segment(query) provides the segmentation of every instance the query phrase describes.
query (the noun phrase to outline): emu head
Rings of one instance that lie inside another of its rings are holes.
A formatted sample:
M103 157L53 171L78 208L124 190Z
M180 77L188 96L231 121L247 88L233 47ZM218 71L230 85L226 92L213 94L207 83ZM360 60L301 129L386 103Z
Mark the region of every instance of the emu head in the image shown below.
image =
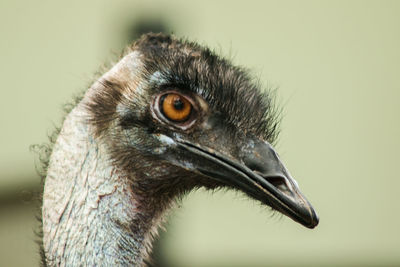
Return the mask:
M144 36L131 47L129 53L90 89L84 99L95 138L105 143L114 165L120 166L128 173L136 173L132 188L152 195L154 199L175 197L196 187L216 188L227 187L239 190L280 212L307 227L312 228L318 224L318 218L313 208L299 190L297 183L291 176L272 146L277 134L277 117L271 96L268 92L263 92L244 70L217 56L209 50L191 42L182 41L160 34L150 34Z

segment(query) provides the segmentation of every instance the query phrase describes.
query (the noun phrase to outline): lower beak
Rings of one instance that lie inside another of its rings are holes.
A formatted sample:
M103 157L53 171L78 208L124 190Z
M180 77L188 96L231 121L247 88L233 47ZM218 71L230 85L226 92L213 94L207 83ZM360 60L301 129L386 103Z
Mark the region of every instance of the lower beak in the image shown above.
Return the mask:
M284 214L308 228L313 228L318 225L319 219L314 209L308 201L299 190L297 183L291 176L280 160L277 154L270 144L256 139L252 139L242 148L238 159L232 159L213 150L188 142L183 141L177 142L180 148L191 154L191 158L196 158L195 169L201 173L213 179L238 189L278 211Z

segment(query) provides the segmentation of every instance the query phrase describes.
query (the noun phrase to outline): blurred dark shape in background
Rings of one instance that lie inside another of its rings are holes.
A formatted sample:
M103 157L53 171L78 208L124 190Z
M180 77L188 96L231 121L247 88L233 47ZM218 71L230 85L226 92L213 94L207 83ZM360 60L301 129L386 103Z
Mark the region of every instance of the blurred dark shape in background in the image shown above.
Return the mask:
M149 17L151 18L146 17L142 17L132 22L132 24L128 26L126 37L122 37L122 38L126 38L128 44L129 43L133 42L137 39L143 34L151 32L156 33L162 33L169 34L173 33L167 22L168 20L164 18L160 17Z

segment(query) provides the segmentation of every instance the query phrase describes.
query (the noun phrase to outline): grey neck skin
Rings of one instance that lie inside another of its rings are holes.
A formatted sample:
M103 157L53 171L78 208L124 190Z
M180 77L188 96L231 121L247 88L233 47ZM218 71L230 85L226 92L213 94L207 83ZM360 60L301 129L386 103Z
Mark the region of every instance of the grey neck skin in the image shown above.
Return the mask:
M90 88L81 103L77 105L65 120L61 131L53 148L44 188L42 213L43 219L43 242L47 265L55 266L141 266L145 257L153 235L156 231L164 212L172 203L172 198L164 199L159 206L157 200L138 190L134 182L148 177L134 177L134 175L141 176L152 175L152 171L140 172L128 172L113 164L108 155L106 145L94 137L92 127L87 122L87 112L83 103L93 92L94 88ZM135 81L140 62L137 58L137 53L130 53L103 76L111 76L121 80ZM153 208L149 209L150 204Z
M159 223L163 210L148 210L144 209L146 197L135 195L132 183L137 177L130 176L124 171L113 165L106 155L105 145L92 138L90 127L84 121L84 109L81 103L68 115L53 150L45 183L43 198L43 228L44 236L43 241L47 263L50 266L141 266L147 251L146 247L150 245L151 238Z

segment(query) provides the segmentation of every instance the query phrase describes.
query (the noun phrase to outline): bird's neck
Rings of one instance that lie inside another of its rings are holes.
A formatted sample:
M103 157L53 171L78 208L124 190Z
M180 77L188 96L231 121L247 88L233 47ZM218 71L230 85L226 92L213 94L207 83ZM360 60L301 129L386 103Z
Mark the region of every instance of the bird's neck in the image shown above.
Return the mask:
M84 121L82 110L78 105L67 117L57 140L54 146L45 182L45 187L43 197L43 242L47 265L52 266L75 266L80 265L84 262L86 266L141 266L145 257L153 235L156 230L164 212L172 201L164 200L163 205L157 205L156 200L147 197L145 192L136 191L133 177L125 171L113 165L111 160L106 156L105 145L95 140L91 134L90 127ZM157 208L147 209L150 205Z

